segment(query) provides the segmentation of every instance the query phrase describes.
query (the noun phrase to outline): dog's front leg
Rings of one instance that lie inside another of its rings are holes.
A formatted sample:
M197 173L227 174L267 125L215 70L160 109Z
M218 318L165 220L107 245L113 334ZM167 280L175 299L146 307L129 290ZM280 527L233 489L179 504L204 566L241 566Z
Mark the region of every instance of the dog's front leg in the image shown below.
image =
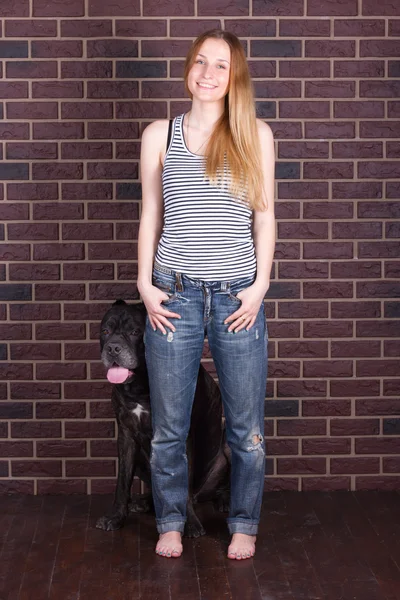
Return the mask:
M123 525L128 513L128 505L130 498L130 492L135 468L135 464L140 450L139 445L123 427L119 423L118 434L118 477L113 506L110 513L97 520L96 527L108 531L120 529Z
M187 506L187 518L184 530L184 536L193 538L199 537L205 534L205 531L202 524L197 516L193 507L193 479L194 475L193 468L193 450L191 437L189 434L186 447L188 462L188 478L189 480Z

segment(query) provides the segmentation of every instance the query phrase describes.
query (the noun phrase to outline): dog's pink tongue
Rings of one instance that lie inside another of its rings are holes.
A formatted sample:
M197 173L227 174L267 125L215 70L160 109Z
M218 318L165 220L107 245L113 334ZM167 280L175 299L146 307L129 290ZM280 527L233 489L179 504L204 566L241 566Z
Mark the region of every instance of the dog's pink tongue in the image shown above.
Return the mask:
M107 378L110 383L118 384L119 383L123 383L129 376L133 374L132 371L131 371L126 368L120 367L116 366L118 367L112 367L108 370L107 374Z

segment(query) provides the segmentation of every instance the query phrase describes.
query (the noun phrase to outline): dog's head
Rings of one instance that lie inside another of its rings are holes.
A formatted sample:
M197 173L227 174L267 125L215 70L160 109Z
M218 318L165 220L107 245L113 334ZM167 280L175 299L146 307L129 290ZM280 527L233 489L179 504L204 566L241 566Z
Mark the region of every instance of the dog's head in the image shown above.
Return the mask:
M143 337L145 327L146 311L144 303L128 305L124 300L117 300L102 318L100 336L101 359L107 370L107 379L112 383L117 384L128 383L134 379L134 371L145 364Z

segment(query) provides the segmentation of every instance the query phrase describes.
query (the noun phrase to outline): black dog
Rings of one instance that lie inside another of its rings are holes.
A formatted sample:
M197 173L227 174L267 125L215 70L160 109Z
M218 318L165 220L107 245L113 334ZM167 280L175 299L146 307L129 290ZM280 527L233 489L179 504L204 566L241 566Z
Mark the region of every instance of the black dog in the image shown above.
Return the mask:
M113 507L110 513L97 521L96 527L106 530L114 530L122 527L129 512L148 512L154 509L152 494L140 495L132 500L130 494L133 476L137 475L151 490L150 452L151 448L152 428L148 376L145 361L143 337L145 325L146 313L144 304L127 304L122 300L117 300L102 318L100 339L102 363L106 366L108 380L113 383L112 402L118 425L118 477ZM212 500L219 511L227 511L229 506L230 472L231 453L226 441L225 430L222 421L222 405L219 387L201 364L199 371L187 444L187 451L189 474L189 488L187 508L187 519L184 534L189 537L197 537L206 533L193 508L194 503Z

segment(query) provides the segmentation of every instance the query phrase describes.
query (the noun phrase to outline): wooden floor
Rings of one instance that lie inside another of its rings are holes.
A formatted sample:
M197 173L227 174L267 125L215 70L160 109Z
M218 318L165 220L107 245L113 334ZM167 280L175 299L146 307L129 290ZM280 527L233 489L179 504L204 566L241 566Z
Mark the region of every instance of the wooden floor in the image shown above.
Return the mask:
M202 505L198 511L208 534L197 540L184 539L184 555L179 559L169 559L157 556L154 551L157 537L153 515L131 515L124 528L115 532L105 532L94 527L97 518L107 510L112 500L109 496L29 497L16 496L0 497L0 600L127 600L188 599L221 600L225 599L250 600L400 600L400 492L276 492L265 495L255 558L242 561L231 561L225 557L229 539L223 514L216 513L211 505Z

